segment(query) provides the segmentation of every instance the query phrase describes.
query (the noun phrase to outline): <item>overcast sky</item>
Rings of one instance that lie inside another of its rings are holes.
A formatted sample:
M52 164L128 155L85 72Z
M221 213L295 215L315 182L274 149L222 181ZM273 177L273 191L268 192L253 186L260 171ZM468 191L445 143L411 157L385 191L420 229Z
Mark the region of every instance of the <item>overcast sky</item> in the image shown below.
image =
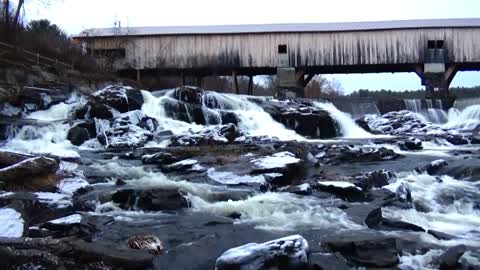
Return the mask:
M37 4L31 4L27 8L28 19L47 18L70 34L77 34L84 28L111 27L117 19L125 26L213 25L232 24L283 23L302 23L414 19L443 18L467 18L480 17L480 0L295 0L291 1L277 0L245 0L239 1L217 0L65 0L52 0L50 6L44 6ZM412 89L421 89L420 80L414 73L400 73L396 74L340 75L329 75L339 80L347 93L359 89L391 89L395 90ZM480 85L480 72L463 72L458 74L453 82L452 86L467 86ZM41 3L46 0L36 0Z

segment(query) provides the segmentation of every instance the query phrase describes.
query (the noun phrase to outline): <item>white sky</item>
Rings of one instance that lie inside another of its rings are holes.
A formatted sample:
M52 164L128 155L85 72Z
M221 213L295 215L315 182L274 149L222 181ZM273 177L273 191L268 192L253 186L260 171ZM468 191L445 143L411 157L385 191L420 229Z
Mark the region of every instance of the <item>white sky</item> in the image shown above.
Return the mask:
M32 2L27 8L28 19L47 18L70 34L76 34L85 28L106 27L111 27L116 20L120 20L123 26L210 25L233 24L276 23L331 22L410 19L445 18L463 18L480 17L480 0L295 0L291 1L279 0L246 0L238 1L216 0L67 0L51 0L51 4L46 7ZM414 74L399 74L337 75L331 75L339 80L347 93L362 88L367 89L390 89L394 90L415 89L421 88L420 79ZM480 85L480 72L463 72L458 74L453 82L452 86L462 85L467 86Z

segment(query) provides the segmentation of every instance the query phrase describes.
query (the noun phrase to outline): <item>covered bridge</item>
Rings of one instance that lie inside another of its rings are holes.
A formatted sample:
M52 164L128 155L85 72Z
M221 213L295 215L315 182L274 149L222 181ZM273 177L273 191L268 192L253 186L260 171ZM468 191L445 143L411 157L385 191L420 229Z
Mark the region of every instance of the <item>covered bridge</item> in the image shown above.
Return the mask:
M114 69L118 71L136 72L138 79L142 73L166 75L194 76L198 78L205 76L245 75L250 76L259 75L278 74L280 79L280 87L303 88L315 74L352 73L417 72L427 89L427 97L439 97L448 95L448 87L457 71L476 70L480 69L480 19L471 19L450 19L333 23L244 25L200 26L114 28L87 29L75 38L82 43L87 52L111 62Z

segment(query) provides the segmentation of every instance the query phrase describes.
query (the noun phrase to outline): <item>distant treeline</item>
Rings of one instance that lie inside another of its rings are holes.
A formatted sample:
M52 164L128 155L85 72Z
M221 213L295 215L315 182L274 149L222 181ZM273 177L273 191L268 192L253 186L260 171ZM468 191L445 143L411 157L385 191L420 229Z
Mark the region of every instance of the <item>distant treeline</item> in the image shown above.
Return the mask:
M373 91L366 89L362 89L352 93L346 96L365 98L371 98L376 100L383 99L395 99L393 98L402 99L420 99L425 98L425 90L415 90L397 91L387 90ZM473 87L454 87L450 88L450 91L453 96L457 98L469 98L480 97L480 86L475 86Z

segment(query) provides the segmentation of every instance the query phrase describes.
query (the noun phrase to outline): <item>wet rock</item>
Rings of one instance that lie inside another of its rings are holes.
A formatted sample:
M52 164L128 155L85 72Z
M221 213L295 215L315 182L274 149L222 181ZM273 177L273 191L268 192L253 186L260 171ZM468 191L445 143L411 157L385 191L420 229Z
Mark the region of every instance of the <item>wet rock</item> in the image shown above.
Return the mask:
M454 269L458 266L459 262L458 263L459 260L467 250L465 245L458 245L449 248L439 257L434 260L434 263L439 266L440 270Z
M347 264L346 260L340 255L324 253L314 253L309 255L309 269L312 270L347 270L351 269Z
M226 124L228 125L219 126L207 127L201 131L192 133L173 136L170 140L169 146L197 146L212 145L225 144L233 142L237 138L242 135L238 127L233 124Z
M106 146L106 148L134 148L143 146L154 138L154 133L158 127L158 122L157 120L147 116L142 112L138 110L127 112L120 115L114 119L111 124L108 123L101 128L104 130L97 135L97 139L101 144Z
M148 155L144 155L142 158L142 163L145 164L152 164L165 165L169 165L171 164L179 161L177 157L176 157L170 153L166 152L161 152L156 154Z
M132 236L128 239L128 243L129 247L133 249L144 250L148 251L151 254L156 255L160 255L164 253L164 248L163 244L157 236L153 235L135 235L133 236Z
M401 150L407 150L405 151L412 150L422 150L423 148L422 141L414 137L411 137L407 139L399 142L397 143Z
M356 124L366 131L370 133L374 133L368 124L368 121L364 118L366 117L361 117L363 118L356 119L355 122Z
M234 124L227 124L223 126L222 126L219 131L219 135L223 136L224 137L228 140L228 142L232 143L234 140L242 135L241 132L238 127Z
M440 159L432 162L428 165L424 167L425 168L418 170L421 171L426 172L430 175L434 175L435 174L444 167L447 166L448 166L448 164L445 160L441 159Z
M434 230L428 230L427 232L436 238L440 240L451 240L457 238L454 236L449 234Z
M369 174L364 178L356 182L355 185L363 189L364 190L369 190L373 188L380 188L389 184L389 181L394 178L395 178L395 176L392 172L384 170L379 170L373 172Z
M220 115L222 122L222 124L233 124L238 126L239 122L238 116L233 112L224 111L220 111Z
M388 219L383 217L381 208L376 208L370 212L365 220L365 224L370 228L373 229L390 231L391 230L403 230L407 231L426 232L423 228L414 224L409 223L401 221Z
M202 103L204 92L201 88L189 86L181 86L183 87L176 88L173 95L177 100L182 101L187 103L201 105Z
M337 197L341 199L346 201L353 202L363 201L366 199L366 195L361 188L358 187L351 183L342 181L318 181L316 182L310 182L310 184L314 190L316 190L333 194Z
M138 110L135 110L124 113L113 119L111 126L114 128L132 125L139 127L143 129L151 132L155 132L159 125L157 120L146 115L142 111Z
M184 171L191 169L191 168L199 163L197 160L191 159L186 159L184 160L178 161L169 165L163 166L162 167L162 171L165 172Z
M291 100L287 101L266 101L260 104L263 109L272 116L273 119L285 125L287 128L295 130L298 134L309 137L316 138L330 138L342 135L337 132L338 129L335 122L328 112L327 112L315 107L310 101L304 100Z
M125 189L115 192L112 196L112 201L124 209L134 209L148 211L171 211L189 207L189 203L182 191L178 189L164 189L142 190Z
M420 232L425 232L425 228L424 230L422 227L406 222L396 220L392 220L384 218L383 218L381 223L382 227L385 227L390 228L393 230L402 230Z
M362 240L328 240L322 243L322 245L335 252L339 252L343 256L350 262L363 266L370 267L395 267L399 262L398 256L400 255L400 251L397 246L397 241L393 238L380 238L382 239Z
M22 154L13 152L5 151L0 150L0 167L3 168L13 165L25 160L33 157L32 155Z
M86 141L88 140L96 137L96 131L95 122L91 121L86 121L76 125L69 129L67 136L67 139L74 145L78 146L82 144Z
M78 213L73 215L69 216L50 221L40 226L40 228L50 230L48 231L52 232L51 237L58 238L74 236L80 238L87 239L91 239L92 235L96 232L96 228L92 224L88 223L83 223L82 218Z
M87 104L89 117L94 118L109 119L113 117L112 110L113 109L121 113L124 113L129 111L142 109L143 101L143 96L140 90L134 89L130 87L120 86L109 86L94 93L90 96Z
M124 126L110 129L97 135L97 140L103 145L107 148L135 148L144 146L147 142L151 141L155 137L152 133L141 128L133 125Z
M413 203L411 193L411 191L407 184L403 183L396 189L396 190L394 199L387 203L387 205L394 206L405 209L408 209L413 207Z
M120 249L117 245L97 243L92 243L81 240L73 240L68 243L68 246L72 249L76 257L76 261L81 263L88 262L103 262L108 265L112 266L113 269L148 269L152 267L153 263L154 255L148 253L144 251L131 249Z
M59 165L56 159L45 157L32 157L7 167L0 169L0 179L2 179L9 188L21 187L29 189L35 189L54 184L54 175L57 170Z
M370 212L365 220L365 224L370 228L374 228L380 225L382 221L383 218L381 208L376 208Z
M307 255L309 248L307 241L300 235L291 236L275 240L260 244L256 243L252 243L242 246L230 249L224 252L217 260L215 266L217 270L243 269L256 270L266 269L266 267L284 269L304 269L308 263Z
M290 186L286 188L279 190L282 191L292 193L299 195L306 196L311 195L313 191L311 187L308 183L305 183L305 184L294 186Z
M445 138L448 142L454 145L464 145L469 143L468 140L461 135L455 134L448 134Z
M398 154L392 150L384 147L376 148L361 148L339 145L341 146L334 145L332 146L325 146L321 150L323 154L321 155L316 155L321 162L329 164L349 163L366 162L385 161L390 160L394 160L402 156Z

